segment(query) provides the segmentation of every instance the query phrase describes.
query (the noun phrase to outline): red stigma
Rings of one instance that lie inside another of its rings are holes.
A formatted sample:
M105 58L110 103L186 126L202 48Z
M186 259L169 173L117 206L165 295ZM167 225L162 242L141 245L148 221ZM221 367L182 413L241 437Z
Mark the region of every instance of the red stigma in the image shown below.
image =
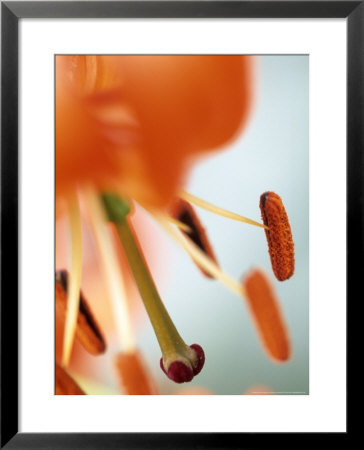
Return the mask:
M199 374L203 367L205 362L205 355L203 350L201 346L197 344L194 344L189 347L195 350L197 357L197 364L194 368L193 370L193 374L195 375Z
M190 382L196 374L197 375L202 370L205 360L205 355L202 347L197 344L194 344L189 347L194 350L196 354L197 360L193 366L191 363L192 368L186 365L183 361L177 360L172 362L169 366L167 372L165 369L163 363L163 358L160 359L160 366L164 373L174 382L179 383Z
M182 383L191 381L194 377L193 370L182 362L180 361L175 361L170 364L167 375L171 380L177 383Z

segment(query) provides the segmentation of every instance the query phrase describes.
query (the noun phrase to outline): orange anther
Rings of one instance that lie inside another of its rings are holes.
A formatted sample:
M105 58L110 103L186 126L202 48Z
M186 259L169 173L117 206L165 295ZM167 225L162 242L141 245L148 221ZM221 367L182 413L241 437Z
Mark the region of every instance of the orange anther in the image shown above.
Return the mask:
M288 279L293 275L295 266L294 253L294 245L290 225L287 214L281 199L275 192L264 192L260 198L260 206L263 222L270 229L265 229L270 257L273 271L276 277L280 282Z
M188 226L190 231L185 231L181 230L181 232L195 243L216 265L218 263L206 232L199 218L191 204L181 198L173 205L172 212L173 217L182 223ZM213 278L212 275L196 264L204 275L209 278Z

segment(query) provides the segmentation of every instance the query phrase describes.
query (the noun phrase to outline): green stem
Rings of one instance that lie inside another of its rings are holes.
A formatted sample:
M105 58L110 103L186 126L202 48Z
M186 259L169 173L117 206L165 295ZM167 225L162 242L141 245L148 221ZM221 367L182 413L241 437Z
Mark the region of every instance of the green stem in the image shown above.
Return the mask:
M131 225L128 221L127 215L129 211L127 208L124 213L120 215L120 210L114 202L115 198L110 199L110 196L107 194L103 196L104 204L110 219L115 225L120 240L147 312L159 343L164 359L174 358L178 354L184 354L189 347L185 343L179 334L166 309L161 299L154 283L134 232ZM115 214L115 206L119 214Z

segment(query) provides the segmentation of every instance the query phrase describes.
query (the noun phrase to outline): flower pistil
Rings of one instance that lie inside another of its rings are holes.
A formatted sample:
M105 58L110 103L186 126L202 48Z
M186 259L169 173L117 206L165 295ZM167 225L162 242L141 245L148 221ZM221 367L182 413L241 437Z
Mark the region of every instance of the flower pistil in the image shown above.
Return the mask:
M193 377L199 373L204 365L205 357L202 347L197 344L189 346L182 339L168 313L160 297L153 280L128 217L131 209L128 202L111 193L103 193L102 199L109 220L114 224L136 283L162 352L161 367L170 379L178 383L191 381Z

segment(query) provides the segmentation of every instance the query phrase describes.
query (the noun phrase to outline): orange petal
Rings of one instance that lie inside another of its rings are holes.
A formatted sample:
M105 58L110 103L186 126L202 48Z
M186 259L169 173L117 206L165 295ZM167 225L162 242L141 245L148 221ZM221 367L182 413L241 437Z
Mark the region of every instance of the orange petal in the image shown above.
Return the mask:
M295 263L294 256L294 245L290 225L287 214L281 199L275 192L264 192L260 198L260 206L263 222L270 229L265 229L269 252L273 271L277 279L280 281L286 280L292 276L294 272Z
M56 59L56 192L59 197L76 184L91 182L102 190L116 190L115 183L119 185L121 192L134 198L158 206L167 205L183 183L193 157L215 150L229 143L247 121L252 101L252 65L253 57L236 55L118 56L114 55L58 55Z
M116 368L118 373L120 386L124 394L131 395L153 395L158 394L156 384L152 376L148 371L140 352L136 351L132 353L119 353L116 357Z
M125 83L125 96L135 112L140 124L143 141L142 156L153 187L164 202L171 199L177 188L184 183L186 174L192 161L191 157L210 152L228 144L237 134L246 123L252 101L252 62L255 57L235 55L172 55L164 56L147 55L139 56L131 55L118 59L120 73Z
M236 55L133 55L119 57L101 56L103 63L117 66L124 84L124 95L133 106L142 125L150 150L155 156L172 157L177 153L198 153L214 149L223 145L236 134L241 125L245 124L252 102L252 63L255 57Z
M264 273L258 269L254 269L246 275L244 282L248 303L263 344L269 356L278 361L282 362L288 360L290 356L290 340L288 334L287 328L283 320L279 304L274 292L273 287Z
M207 235L206 231L202 225L192 205L180 198L173 206L172 211L172 216L189 227L190 231L185 231L181 230L182 233L193 241L217 266L218 263ZM207 272L197 264L196 265L206 277L213 278L211 274Z
M55 395L85 395L85 393L62 367L57 364L55 366Z

